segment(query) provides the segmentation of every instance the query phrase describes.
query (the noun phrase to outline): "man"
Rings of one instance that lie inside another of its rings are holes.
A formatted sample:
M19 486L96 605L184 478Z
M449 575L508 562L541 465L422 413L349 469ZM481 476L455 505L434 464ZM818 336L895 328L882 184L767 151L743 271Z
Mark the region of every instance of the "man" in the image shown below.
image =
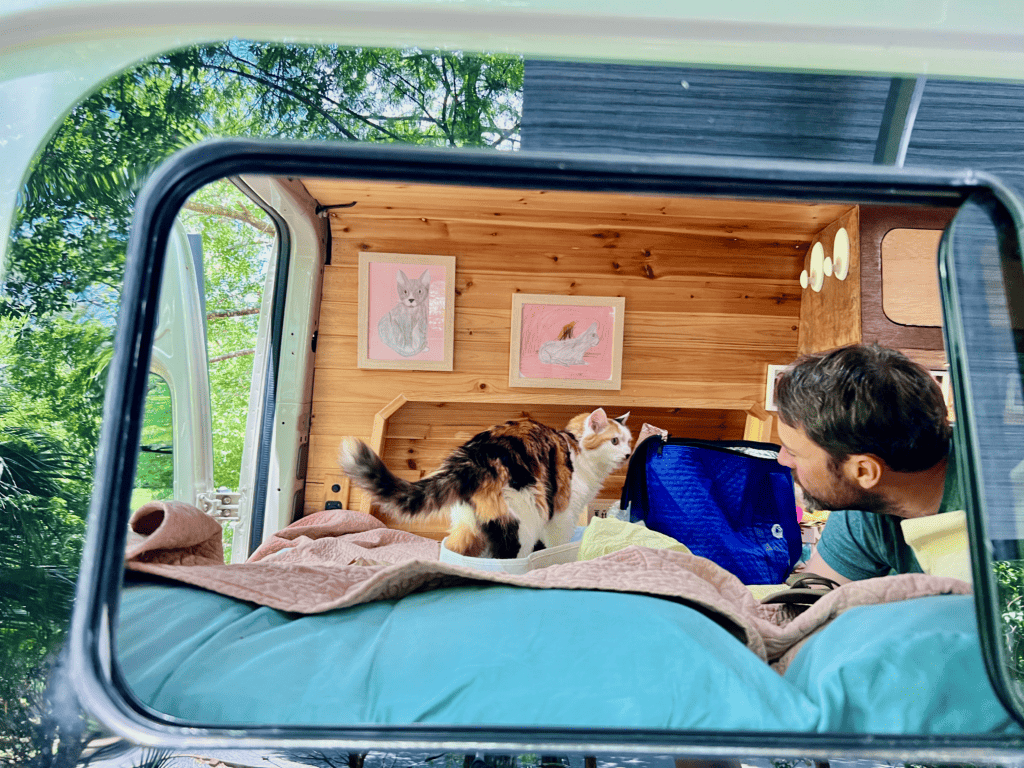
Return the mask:
M896 573L921 572L921 568L903 535L899 521L964 508L955 465L951 453L951 429L942 392L928 371L899 352L876 345L859 344L804 356L777 381L776 390L782 446L778 461L791 469L809 507L832 511L806 570L842 583Z

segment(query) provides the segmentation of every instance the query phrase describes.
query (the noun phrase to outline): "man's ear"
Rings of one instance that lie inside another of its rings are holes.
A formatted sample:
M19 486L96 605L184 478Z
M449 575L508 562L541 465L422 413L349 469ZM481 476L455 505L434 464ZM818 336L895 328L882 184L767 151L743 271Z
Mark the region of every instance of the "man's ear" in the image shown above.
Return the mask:
M871 490L879 483L885 468L884 462L872 454L855 454L848 456L843 466L844 472L848 478L865 490Z

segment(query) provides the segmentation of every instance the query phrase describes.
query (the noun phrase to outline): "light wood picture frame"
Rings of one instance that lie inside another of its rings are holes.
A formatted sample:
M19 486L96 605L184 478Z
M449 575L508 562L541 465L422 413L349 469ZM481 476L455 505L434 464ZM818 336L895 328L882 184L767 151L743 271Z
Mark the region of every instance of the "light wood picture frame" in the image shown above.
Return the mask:
M765 400L764 407L767 411L777 411L777 405L775 401L775 387L780 377L785 371L791 367L791 364L784 365L772 364L767 364Z
M512 318L510 342L509 387L620 390L621 384L625 298L619 297L572 296L529 294L514 294L512 300Z
M358 368L453 371L454 310L456 258L451 256L359 252L358 272Z

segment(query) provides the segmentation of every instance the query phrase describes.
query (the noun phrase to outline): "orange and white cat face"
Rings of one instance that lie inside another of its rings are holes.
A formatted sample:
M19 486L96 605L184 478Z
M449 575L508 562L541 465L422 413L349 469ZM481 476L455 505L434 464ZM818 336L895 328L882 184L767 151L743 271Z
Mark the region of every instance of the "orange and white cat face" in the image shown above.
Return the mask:
M629 428L625 426L629 413L610 419L602 407L589 414L580 414L569 423L568 430L576 436L580 443L581 448L600 458L601 462L614 467L619 466L630 457L632 437Z

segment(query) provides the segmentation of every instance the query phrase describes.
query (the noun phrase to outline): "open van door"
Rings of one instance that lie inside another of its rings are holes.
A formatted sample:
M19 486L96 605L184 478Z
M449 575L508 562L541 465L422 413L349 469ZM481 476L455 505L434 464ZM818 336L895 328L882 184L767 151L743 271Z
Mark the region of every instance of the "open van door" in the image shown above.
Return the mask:
M245 423L240 476L217 484L214 474L212 423L216 405L212 394L204 291L204 257L200 235L187 235L181 221L175 222L168 244L165 269L160 288L158 327L155 333L139 467L132 509L153 498L169 498L194 505L233 530L230 561L243 563L265 537L288 525L302 509L310 413L311 369L307 359L315 352L315 330L324 257L324 225L300 190L284 180L255 177L230 179L233 184L269 215L277 232L266 268Z
M143 446L143 451L171 453L173 468L173 498L209 510L214 494L212 431L205 320L201 291L201 258L195 258L183 225L176 220L169 238L160 295L158 324L155 333L150 369L153 393L165 387L170 401L170 426L171 446ZM144 429L160 419L154 398L147 400Z
M313 379L312 359L316 349L316 338L327 236L326 222L315 210L315 203L300 184L285 179L254 175L231 179L233 183L268 214L277 227L277 238L268 264L260 311L238 489L238 518L230 561L243 562L268 537L301 516L305 492Z

